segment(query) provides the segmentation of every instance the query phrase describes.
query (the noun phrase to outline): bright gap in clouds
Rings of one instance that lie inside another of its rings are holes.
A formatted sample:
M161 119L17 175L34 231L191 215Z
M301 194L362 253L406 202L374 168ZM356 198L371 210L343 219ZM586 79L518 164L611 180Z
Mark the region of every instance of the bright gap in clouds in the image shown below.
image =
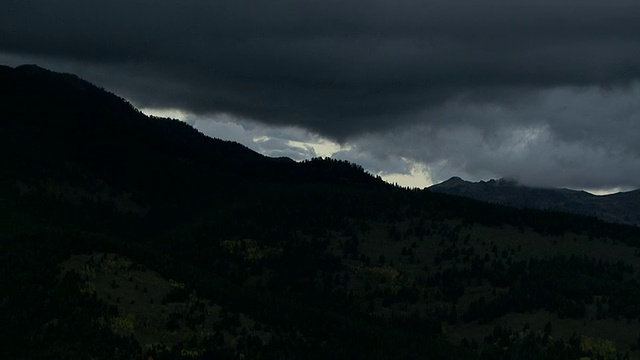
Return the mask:
M350 145L341 145L328 140L326 139L320 138L315 142L307 142L291 140L287 141L287 144L293 147L305 148L310 146L318 156L325 157L330 157L339 151L346 149L350 149Z
M183 111L179 109L173 109L151 108L140 108L139 110L145 114L151 116L170 118L179 120L183 121L187 118L188 114Z
M633 190L634 189L630 188L614 187L616 188L602 189L584 189L583 191L590 193L594 195L601 196L619 193L620 192L625 192ZM583 190L581 189L574 189L578 191Z
M285 156L297 161L318 157L333 157L357 163L361 155L349 144L339 144L315 134L293 127L276 127L243 121L232 116L224 114L204 118L187 113L178 109L147 108L139 109L147 115L172 118L184 121L206 135L224 140L236 141L259 153L273 157L280 157ZM379 176L390 183L412 188L424 188L433 184L427 168L423 165L406 158L398 158L402 165L397 167L408 170L403 172L391 171L386 171L384 165L380 164L361 164L369 173ZM370 154L366 158L371 159Z
M407 174L391 173L393 174L378 174L387 182L410 188L424 188L433 185L430 174L424 165L406 160L410 165L410 172Z

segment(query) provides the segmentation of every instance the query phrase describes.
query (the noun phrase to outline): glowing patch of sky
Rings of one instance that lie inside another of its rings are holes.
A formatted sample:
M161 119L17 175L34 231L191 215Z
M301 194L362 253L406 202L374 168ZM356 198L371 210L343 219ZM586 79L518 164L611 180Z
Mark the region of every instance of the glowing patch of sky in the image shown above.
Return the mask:
M287 142L290 146L297 147L305 147L309 146L312 147L317 155L323 157L330 157L337 152L341 150L347 150L351 148L351 147L347 145L343 146L328 140L319 137L318 141L309 142L305 142L290 140Z
M628 188L614 187L616 188L602 189L585 189L583 190L594 195L602 196L605 195L614 194L616 193L629 191L634 189Z
M395 173L389 174L378 174L386 181L393 184L397 184L401 186L412 188L422 188L427 187L433 185L433 183L427 169L421 164L417 163L413 163L409 174L399 174Z
M151 108L140 108L140 111L147 115L166 118L170 118L179 120L184 121L189 115L183 111L179 109L173 109Z

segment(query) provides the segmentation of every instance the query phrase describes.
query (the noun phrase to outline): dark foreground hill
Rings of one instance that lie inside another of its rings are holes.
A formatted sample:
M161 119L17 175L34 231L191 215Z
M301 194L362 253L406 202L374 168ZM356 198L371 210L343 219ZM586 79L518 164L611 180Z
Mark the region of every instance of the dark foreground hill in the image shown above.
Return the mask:
M640 286L638 282L640 229L564 213L509 208L426 191L407 190L391 186L350 163L322 158L300 163L265 157L234 143L208 138L182 122L145 116L123 100L72 75L55 73L33 66L0 67L0 284L1 358L136 359L329 359L514 359L637 358L640 335Z
M429 190L437 192L466 197L486 202L501 204L521 208L560 211L596 217L605 221L640 226L640 190L597 196L586 192L566 189L544 188L531 187L520 185L515 182L502 179L476 182L470 182L454 177L442 183L431 186Z

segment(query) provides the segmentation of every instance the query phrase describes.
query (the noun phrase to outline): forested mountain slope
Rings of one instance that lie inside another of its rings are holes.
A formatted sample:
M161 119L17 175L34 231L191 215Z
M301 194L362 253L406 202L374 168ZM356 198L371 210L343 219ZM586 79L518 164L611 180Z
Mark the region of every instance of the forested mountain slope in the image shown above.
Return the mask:
M631 191L599 196L585 192L566 189L544 188L539 188L520 185L513 181L503 179L477 182L470 182L454 177L442 183L431 186L429 190L437 192L466 197L486 202L495 203L522 208L560 211L596 217L606 221L640 226L640 189Z
M428 191L410 190L390 186L352 163L319 158L300 163L265 157L235 143L209 138L182 122L145 116L123 100L72 75L55 73L31 65L16 68L0 67L0 260L2 291L0 295L0 336L8 346L0 348L1 358L188 359L309 359L346 358L379 359L448 359L637 357L640 330L639 229L564 213L509 208Z

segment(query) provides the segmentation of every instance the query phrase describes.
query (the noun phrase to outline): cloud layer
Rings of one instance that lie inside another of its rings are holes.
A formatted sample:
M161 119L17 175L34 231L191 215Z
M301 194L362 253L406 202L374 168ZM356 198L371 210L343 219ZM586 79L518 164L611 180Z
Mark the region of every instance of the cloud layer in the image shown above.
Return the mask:
M351 146L349 156L356 159L369 157L381 167L401 157L425 165L436 179L451 175L467 174L472 178L488 176L512 176L534 184L599 187L616 186L640 187L639 160L640 3L636 0L539 0L534 2L520 0L358 1L243 1L199 1L85 0L37 1L7 0L0 17L0 59L36 61L57 65L59 69L72 71L117 92L143 107L177 108L203 118L225 114L282 129L292 127ZM289 149L291 142L263 144L274 148Z

